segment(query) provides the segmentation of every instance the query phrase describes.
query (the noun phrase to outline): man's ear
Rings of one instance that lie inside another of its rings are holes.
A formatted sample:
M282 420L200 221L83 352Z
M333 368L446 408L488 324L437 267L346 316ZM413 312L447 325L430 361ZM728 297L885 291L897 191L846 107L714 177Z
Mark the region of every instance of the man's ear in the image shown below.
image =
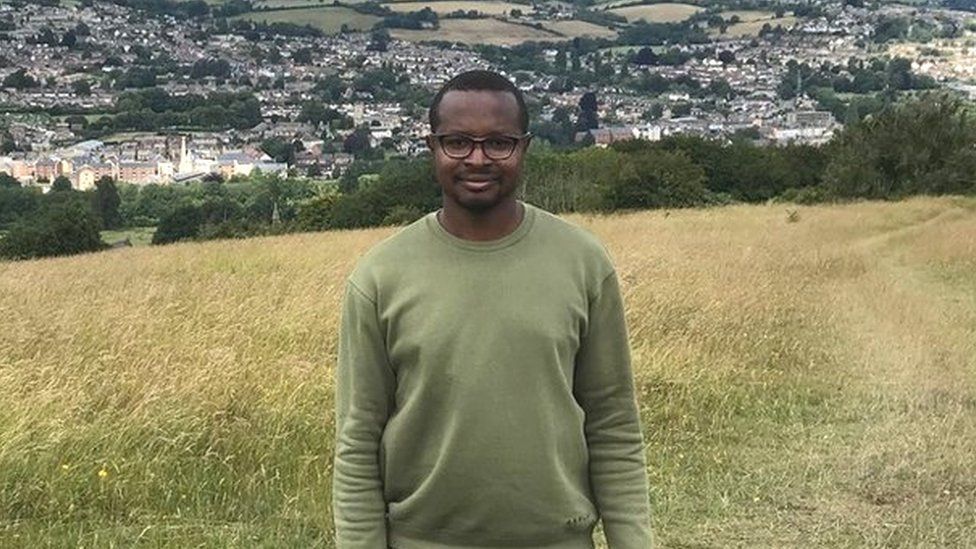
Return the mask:
M425 136L425 142L428 147L431 151L431 152L435 152L434 149L434 144L435 140L433 136L429 135Z

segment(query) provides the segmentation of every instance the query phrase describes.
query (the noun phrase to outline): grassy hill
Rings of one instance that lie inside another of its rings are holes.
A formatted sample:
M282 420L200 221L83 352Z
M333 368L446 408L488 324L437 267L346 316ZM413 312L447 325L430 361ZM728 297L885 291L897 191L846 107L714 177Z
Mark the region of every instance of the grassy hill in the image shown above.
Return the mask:
M976 535L976 288L976 199L922 198L901 202L799 207L791 222L784 205L566 217L596 232L615 259L623 289L648 458L655 532L662 547L966 546ZM333 436L333 374L340 289L356 258L395 228L120 249L89 255L0 265L0 546L333 547L329 498Z

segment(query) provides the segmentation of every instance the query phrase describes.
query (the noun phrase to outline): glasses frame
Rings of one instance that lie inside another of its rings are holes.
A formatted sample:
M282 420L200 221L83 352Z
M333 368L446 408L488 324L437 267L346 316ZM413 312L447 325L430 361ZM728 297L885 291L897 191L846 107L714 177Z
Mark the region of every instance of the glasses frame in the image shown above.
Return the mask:
M495 161L501 161L509 159L515 152L521 142L530 139L533 135L530 131L519 136L502 134L497 134L486 137L477 138L463 133L455 132L451 133L433 133L428 136L436 140L441 150L450 158L457 160L465 159L473 153L476 147L481 147L481 152L485 157ZM500 157L490 156L484 146L485 141L499 137L503 137L515 140L515 144L507 155ZM443 139L450 136L461 136L471 141L471 145L466 154L458 156L448 153L443 144Z

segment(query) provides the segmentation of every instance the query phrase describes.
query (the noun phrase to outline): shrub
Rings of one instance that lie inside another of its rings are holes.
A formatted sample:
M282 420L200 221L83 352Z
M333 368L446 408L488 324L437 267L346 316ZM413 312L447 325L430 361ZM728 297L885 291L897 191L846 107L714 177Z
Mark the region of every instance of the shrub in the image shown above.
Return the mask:
M0 257L15 259L25 259L41 257L68 255L101 250L108 246L100 239L100 221L85 202L69 197L62 199L49 201L32 219L21 219L12 225L9 232L0 241Z

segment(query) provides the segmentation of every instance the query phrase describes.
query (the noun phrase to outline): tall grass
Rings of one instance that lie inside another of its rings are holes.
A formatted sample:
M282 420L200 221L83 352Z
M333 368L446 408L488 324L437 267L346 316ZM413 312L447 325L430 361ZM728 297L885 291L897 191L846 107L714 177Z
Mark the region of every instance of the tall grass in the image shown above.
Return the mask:
M922 198L903 202L801 207L794 223L780 207L754 206L602 216L566 216L600 235L616 261L624 293L648 457L655 532L663 547L967 546L976 538L976 301L976 199ZM70 258L0 264L0 547L157 546L333 547L330 497L334 360L340 289L356 258L393 228L124 249Z

